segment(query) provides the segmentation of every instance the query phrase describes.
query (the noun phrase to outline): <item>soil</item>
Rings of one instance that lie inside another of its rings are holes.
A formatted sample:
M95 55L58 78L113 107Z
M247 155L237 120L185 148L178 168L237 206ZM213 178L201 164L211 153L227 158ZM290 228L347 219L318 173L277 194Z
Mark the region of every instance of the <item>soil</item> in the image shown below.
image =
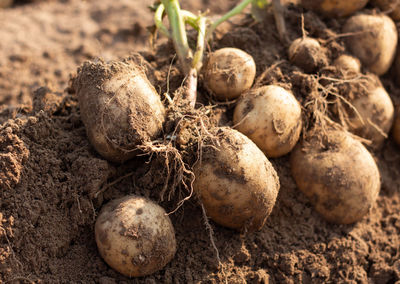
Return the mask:
M155 78L150 78L161 94L169 88L170 94L179 87L182 77L175 65L169 70L174 57L170 43L163 41L153 49L147 43L148 35L146 29L152 18L146 7L151 1L105 1L71 1L42 1L0 10L0 242L0 282L11 283L191 283L197 282L216 283L397 283L400 279L400 149L389 136L380 150L372 152L381 172L382 186L378 199L368 215L354 225L336 225L329 223L316 213L310 202L296 187L290 173L288 156L271 160L280 178L281 187L276 204L263 229L258 232L244 235L211 222L212 233L205 226L202 212L195 199L191 199L170 216L176 231L177 251L175 258L161 271L143 278L129 279L119 274L106 265L99 255L94 238L94 221L101 207L107 201L130 194L138 194L155 200L169 212L176 208L176 198L169 201L160 201L160 191L165 183L166 169L161 159L139 156L121 165L110 163L97 154L88 141L74 90L68 84L82 61L99 56L107 60L122 58L134 51L143 50L142 54L155 70ZM314 99L319 86L314 75L306 74L288 62L285 46L280 43L272 14L267 13L263 23L256 23L248 16L222 26L211 49L230 46L238 47L251 54L257 63L257 84L275 83L292 90L301 103ZM337 34L344 20L321 19L313 13L304 12L305 30L326 48L329 63L345 51L344 43ZM207 7L214 13L221 13L233 5L234 1L194 1L182 1L191 11ZM291 6L285 15L291 40L301 36L301 9ZM232 106L224 103L214 107L210 116L215 124L231 126ZM395 104L400 104L400 92L389 74L381 79ZM200 82L198 101L207 105L211 98ZM222 266L209 239L212 234ZM305 121L312 121L313 115L305 115Z

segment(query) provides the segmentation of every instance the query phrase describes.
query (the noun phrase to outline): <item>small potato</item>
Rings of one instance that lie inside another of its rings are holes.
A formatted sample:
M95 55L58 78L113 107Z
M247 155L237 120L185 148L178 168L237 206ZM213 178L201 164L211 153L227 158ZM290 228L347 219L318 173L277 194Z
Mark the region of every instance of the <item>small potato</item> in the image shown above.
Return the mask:
M242 93L250 88L253 84L256 72L256 66L252 56L241 50L236 48L222 48L210 54L206 65L204 75L205 84L209 90L211 90L218 100L231 100L239 97Z
M350 102L358 112L358 114L353 110L349 110L349 131L359 136L372 141L371 147L376 148L381 147L391 128L393 122L394 112L394 107L389 95L380 83L378 78L374 78L380 84L371 88L368 93L362 94L352 99Z
M358 141L349 136L346 132L328 130L323 140L313 135L308 141L304 140L296 146L292 153L290 162L293 176L298 187L310 200L316 210L326 219L331 222L342 224L349 224L360 220L363 216L367 214L376 200L380 190L380 175L376 164L372 156L362 144Z
M151 274L163 268L174 257L176 250L175 232L172 224L164 209L153 202L145 198L137 196L127 196L110 202L102 208L95 225L95 234L97 246L102 257L108 265L123 275L130 277L138 277Z
M396 0L371 0L372 4L380 8L382 12L391 11L389 15L395 21L396 21L400 20L400 1Z
M111 161L120 163L132 158L138 154L137 146L155 138L161 133L165 116L165 109L155 89L148 80L145 74L136 63L129 59L107 63L101 61L93 62L85 62L78 70L78 74L72 83L77 94L82 118L89 140L99 154Z
M344 17L350 15L363 8L367 4L368 0L301 0L301 5L307 9L309 9L328 17Z
M353 55L359 58L363 65L372 72L380 76L387 72L393 61L395 56L398 38L397 30L395 25L391 18L383 14L376 15L358 14L348 19L345 24L343 29L343 33L350 34L347 38L346 43L348 48Z
M341 54L333 63L333 65L337 67L338 69L343 71L349 73L357 74L361 72L361 64L359 60L355 57L345 54Z
M395 142L400 146L400 105L398 108L397 106L396 117L396 118L394 122L393 129L392 131Z
M230 128L215 128L210 132L217 137L217 147L203 147L202 152L202 160L198 162L194 169L195 177L193 188L205 208L207 215L218 224L242 231L253 231L261 229L274 206L279 190L279 179L274 168L259 148L248 138L239 132Z
M296 144L299 138L302 126L301 109L300 105L293 94L278 86L270 85L248 91L239 101L234 111L233 121L239 131L248 137L264 152L267 157L278 157L286 154L290 152Z
M312 73L321 67L327 65L327 58L325 52L317 40L313 38L306 37L302 37L297 39L292 42L289 48L288 53L289 58L290 62L303 69L307 73Z

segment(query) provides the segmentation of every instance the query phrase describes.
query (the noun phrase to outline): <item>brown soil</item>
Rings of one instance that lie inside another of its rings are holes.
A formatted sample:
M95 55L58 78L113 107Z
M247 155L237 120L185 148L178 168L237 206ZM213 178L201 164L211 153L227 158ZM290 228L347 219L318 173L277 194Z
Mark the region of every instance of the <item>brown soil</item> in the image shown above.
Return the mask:
M288 156L271 160L279 175L281 186L276 205L261 232L242 235L211 222L215 244L222 262L219 266L200 208L195 200L191 199L175 213L170 215L176 231L177 253L174 259L162 270L151 276L135 279L129 279L108 268L97 251L93 233L95 218L104 202L129 194L139 194L155 200L160 200L160 190L165 184L166 169L163 160L141 156L119 166L108 162L98 155L88 141L75 94L68 84L70 76L85 59L101 56L106 60L124 57L133 51L147 48L143 55L157 71L154 80L157 90L166 91L166 80L172 56L171 45L165 44L155 52L146 46L146 27L152 20L145 7L152 1L87 1L71 0L67 1L48 1L0 10L0 195L0 281L11 283L161 283L225 282L234 283L394 283L400 280L400 150L390 137L379 151L374 153L382 177L382 188L377 202L366 217L354 225L336 225L328 223L317 214L306 197L298 191L290 173ZM272 15L268 14L264 23L254 24L250 18L244 19L241 25L229 24L223 26L224 36L220 36L212 48L232 46L241 48L252 55L257 63L258 84L274 83L291 88L301 103L317 99L315 95L321 85L314 76L305 74L298 68L287 63L286 47L279 42ZM344 44L336 34L343 22L335 20L322 21L313 13L304 13L305 29L326 48L329 62L345 51ZM302 35L300 10L291 7L286 18L291 41ZM231 125L232 109L230 105L223 104L214 108L210 118L215 124ZM194 1L183 1L194 10L206 6L217 12L227 10L234 1ZM388 75L381 80L395 103L400 103L400 92ZM170 92L179 87L182 77L174 65L170 74ZM159 202L168 212L176 208L174 200ZM207 104L210 98L200 83L200 102ZM304 117L310 123L317 118L311 114Z

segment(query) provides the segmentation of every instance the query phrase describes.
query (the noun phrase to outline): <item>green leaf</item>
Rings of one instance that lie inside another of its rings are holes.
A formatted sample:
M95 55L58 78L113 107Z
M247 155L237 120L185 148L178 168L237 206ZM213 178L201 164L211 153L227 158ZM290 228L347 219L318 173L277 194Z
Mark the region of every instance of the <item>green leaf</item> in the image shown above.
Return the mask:
M254 19L259 22L263 20L265 16L267 6L270 5L270 1L266 0L253 0L251 8L251 12Z

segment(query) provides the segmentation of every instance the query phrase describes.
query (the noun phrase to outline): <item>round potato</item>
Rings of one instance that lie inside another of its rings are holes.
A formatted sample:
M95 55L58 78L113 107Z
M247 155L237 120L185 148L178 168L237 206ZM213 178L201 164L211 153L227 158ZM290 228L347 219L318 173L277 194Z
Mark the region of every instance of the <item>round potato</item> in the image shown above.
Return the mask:
M357 74L361 72L361 64L359 60L355 57L345 54L343 54L336 58L332 65L336 66L339 70L345 71L343 72Z
M307 73L313 73L319 68L323 66L327 65L327 58L325 53L323 49L317 40L313 38L307 37L302 37L293 41L290 46L288 52L290 62L303 69Z
M307 9L309 9L328 17L343 17L348 16L363 8L367 4L368 0L301 0L301 5Z
M85 62L78 70L77 76L72 83L77 94L82 118L89 140L99 154L110 161L120 163L130 159L139 153L137 146L154 139L161 133L165 116L165 109L156 90L148 80L142 69L133 61L129 59L107 63L101 61L91 62Z
M388 71L393 61L395 56L398 38L397 28L391 18L383 14L374 15L358 14L348 19L345 24L343 29L343 33L349 34L346 41L347 47L354 56L358 57L364 66L377 75L382 75Z
M390 14L389 14L392 19L396 21L400 20L400 1L396 0L371 0L372 4L378 7L383 11L381 12L391 11Z
M171 222L164 209L153 202L145 198L137 196L127 196L110 202L102 208L95 225L95 234L97 246L102 257L108 265L125 276L132 277L137 277L151 274L163 268L174 257L176 250L175 232Z
M252 56L241 50L236 48L222 48L209 55L205 68L204 77L205 84L210 91L215 95L218 100L231 100L239 97L242 93L250 88L253 84L256 72L256 66Z
M211 131L217 138L217 147L203 147L201 159L194 168L195 180L193 187L205 208L207 215L218 224L242 231L253 231L261 229L274 206L279 190L279 180L276 171L260 149L248 138L239 132L230 128L218 128Z
M293 176L298 187L310 200L316 210L326 219L331 222L342 224L349 224L360 220L363 216L367 214L376 200L380 190L380 175L376 164L372 156L362 144L348 135L347 132L328 130L324 139L314 136L298 144L292 152L291 159L291 168Z
M400 105L398 108L397 106L396 117L393 127L393 136L395 141L399 146L400 144Z
M278 157L289 153L297 143L301 132L302 126L301 108L299 103L293 95L293 94L279 86L269 85L248 91L239 101L234 111L233 121L236 129L248 137L264 152L267 157Z
M392 126L394 114L394 107L389 95L381 84L380 84L367 92L366 94L358 96L351 100L351 103L357 111L357 113L353 110L349 110L349 131L372 142L371 146L374 148L379 148L387 137ZM379 78L375 78L378 82Z

